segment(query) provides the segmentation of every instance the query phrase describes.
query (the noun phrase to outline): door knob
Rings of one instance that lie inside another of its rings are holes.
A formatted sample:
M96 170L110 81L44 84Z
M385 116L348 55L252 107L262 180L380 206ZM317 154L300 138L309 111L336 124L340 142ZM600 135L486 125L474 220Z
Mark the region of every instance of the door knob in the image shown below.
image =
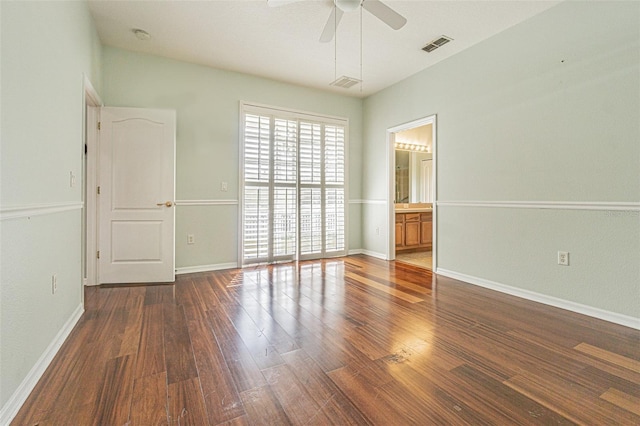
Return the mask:
M170 207L174 204L170 201L166 201L165 203L157 203L157 206L163 206Z

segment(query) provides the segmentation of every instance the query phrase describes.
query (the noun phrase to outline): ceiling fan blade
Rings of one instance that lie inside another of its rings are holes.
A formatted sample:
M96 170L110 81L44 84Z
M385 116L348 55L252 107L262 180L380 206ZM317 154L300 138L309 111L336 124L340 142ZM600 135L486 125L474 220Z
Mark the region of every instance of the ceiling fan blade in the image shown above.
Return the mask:
M267 0L267 2L268 6L272 7L276 7L286 5L291 3L303 1L301 0Z
M320 38L320 42L326 43L331 41L335 35L335 31L344 13L343 11L338 8L334 6L330 15L326 23L323 31Z
M401 28L406 24L407 20L388 6L378 0L363 0L362 7L396 31Z

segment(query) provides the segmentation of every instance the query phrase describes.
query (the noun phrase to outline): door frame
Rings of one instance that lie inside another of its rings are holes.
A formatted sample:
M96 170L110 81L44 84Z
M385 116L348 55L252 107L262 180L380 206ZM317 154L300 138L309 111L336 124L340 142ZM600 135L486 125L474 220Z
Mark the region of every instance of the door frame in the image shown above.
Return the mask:
M386 136L387 146L387 174L388 178L387 205L387 226L389 238L387 248L387 260L395 260L396 255L395 248L395 138L395 133L430 124L432 125L432 152L433 166L431 183L433 194L432 233L433 237L432 248L432 260L433 258L432 270L435 274L437 267L437 202L438 198L437 189L437 130L437 115L433 114L425 117L388 128Z
M97 198L96 194L98 133L99 111L103 104L99 95L86 75L83 75L84 98L83 103L83 145L81 149L84 154L86 144L86 155L83 154L84 171L84 190L82 195L84 206L84 222L82 231L84 242L83 265L82 269L83 285L88 286L97 285L97 260L96 256L97 250Z

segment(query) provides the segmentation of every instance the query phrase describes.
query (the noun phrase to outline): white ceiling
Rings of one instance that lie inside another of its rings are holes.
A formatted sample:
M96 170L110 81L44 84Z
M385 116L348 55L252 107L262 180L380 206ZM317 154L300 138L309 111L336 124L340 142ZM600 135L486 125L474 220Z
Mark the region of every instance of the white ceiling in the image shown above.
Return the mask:
M410 1L382 0L389 6L407 18L408 23L396 32L366 11L362 11L362 84L346 89L328 86L335 78L345 75L359 79L361 75L360 58L360 11L345 13L333 43L320 43L319 38L332 8L332 0L305 0L277 7L269 7L266 0L200 1L175 0L171 1L90 1L89 5L102 43L106 45L249 74L358 97L365 97L406 78L442 60L537 14L559 3L559 1L530 1L522 0L500 1L416 0ZM455 39L432 53L421 51L423 45L442 35ZM149 32L152 38L147 41L137 40L132 31L135 27Z

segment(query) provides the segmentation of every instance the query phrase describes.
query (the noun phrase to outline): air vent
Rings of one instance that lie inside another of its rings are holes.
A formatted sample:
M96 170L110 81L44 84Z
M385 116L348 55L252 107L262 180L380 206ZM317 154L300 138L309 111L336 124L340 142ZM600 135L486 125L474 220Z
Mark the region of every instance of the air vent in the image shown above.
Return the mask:
M346 76L341 76L330 84L330 85L343 88L348 89L359 83L361 83L361 80Z
M421 49L425 51L429 53L437 49L447 43L453 40L453 39L444 35L430 42Z

